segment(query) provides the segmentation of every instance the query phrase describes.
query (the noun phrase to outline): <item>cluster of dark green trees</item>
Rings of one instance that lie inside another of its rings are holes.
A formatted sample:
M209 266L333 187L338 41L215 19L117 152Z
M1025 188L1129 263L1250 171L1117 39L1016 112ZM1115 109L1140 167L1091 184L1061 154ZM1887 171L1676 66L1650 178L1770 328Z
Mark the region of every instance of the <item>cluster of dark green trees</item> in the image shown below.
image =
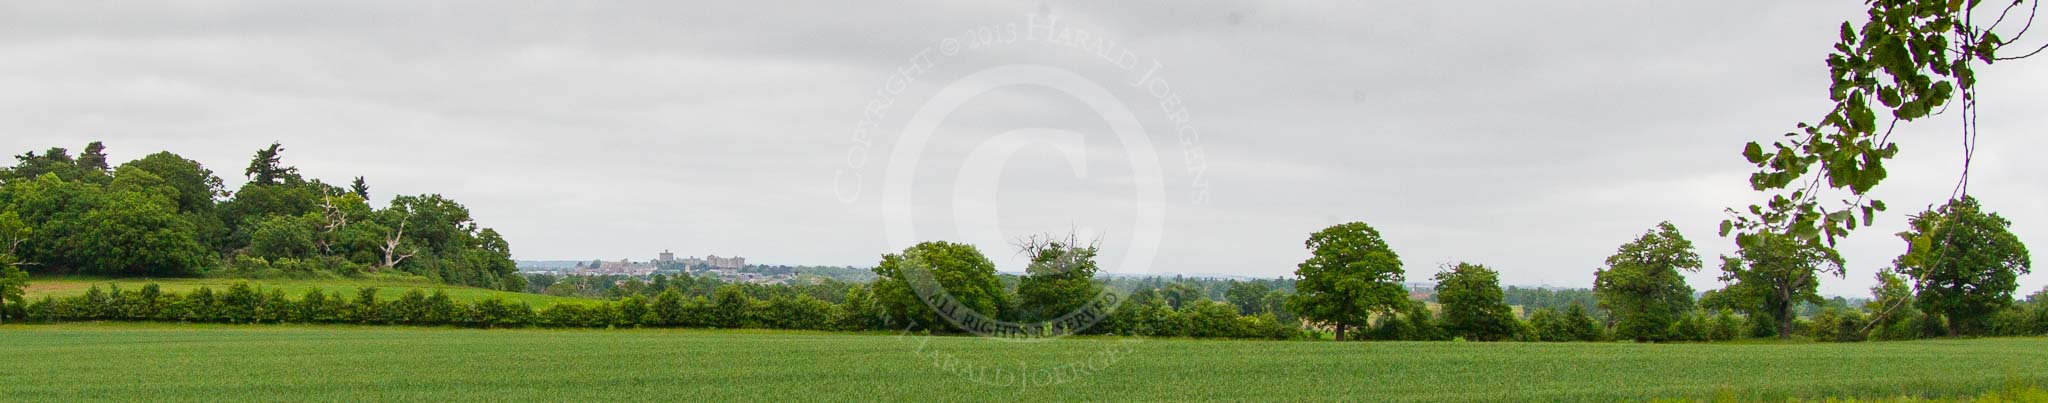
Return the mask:
M1412 300L1403 284L1406 273L1399 255L1390 248L1377 230L1364 223L1349 223L1331 227L1311 235L1306 244L1312 255L1298 267L1297 296L1286 303L1288 308L1318 331L1328 330L1337 340L1445 340L1460 339L1472 341L1591 341L1607 339L1607 329L1581 304L1566 303L1563 313L1548 309L1538 310L1527 322L1521 319L1506 302L1506 291L1499 285L1498 272L1483 265L1467 263L1447 265L1432 278L1438 283L1435 298L1440 308L1433 312L1425 301Z
M1024 274L1008 287L991 262L975 246L941 241L921 243L896 254L886 255L874 270L879 277L864 301L872 301L876 314L869 317L882 328L946 332L959 331L965 320L988 320L1030 324L1072 323L1078 325L1064 331L1080 334L1109 334L1147 336L1293 339L1304 336L1298 324L1277 308L1287 298L1261 283L1239 282L1234 290L1238 295L1257 296L1256 302L1241 304L1214 300L1189 283L1177 282L1120 293L1097 279L1096 246L1079 244L1070 237L1064 240L1027 242L1024 252L1032 259ZM953 304L934 303L943 299Z
M280 277L383 275L422 276L447 283L512 290L524 289L506 241L494 230L480 227L463 205L437 195L397 196L383 208L371 207L369 188L360 176L346 188L302 177L297 168L282 163L283 147L275 143L258 151L244 172L249 182L232 192L225 191L222 179L200 163L165 151L111 167L103 145L94 141L75 157L64 147L18 155L16 165L0 170L0 257L32 273L170 277L191 276Z
M1863 307L1828 307L1809 317L1798 316L1799 307L1827 303L1816 292L1821 276L1844 276L1843 259L1832 249L1811 238L1765 233L1741 236L1737 255L1722 257L1724 289L1709 291L1698 299L1682 274L1704 268L1691 242L1667 222L1619 248L1597 272L1592 296L1606 317L1598 322L1581 304L1571 303L1563 313L1547 308L1533 312L1525 323L1512 313L1493 269L1466 263L1449 266L1435 276L1441 310L1435 315L1406 299L1401 261L1374 229L1360 222L1335 226L1312 235L1307 244L1313 255L1299 267L1299 294L1289 305L1298 315L1346 340L1348 329L1372 329L1365 338L1565 341L1614 339L1651 342L1728 340L1737 338L1805 336L1824 341L1853 341L1941 336L2048 334L2048 309L2037 296L2022 304L2014 298L2018 276L2030 272L2030 256L2022 243L2007 230L2011 223L1997 214L1984 212L1974 198L1964 197L1911 218L1913 230L1901 234L1909 249L1880 274L1872 299Z
M2034 320L2040 304L2016 302L2017 278L2031 271L2030 255L2023 243L2009 231L2010 222L1998 214L1986 212L1975 198L1966 196L1911 217L1910 230L1899 234L1908 249L1878 274L1871 301L1862 307L1831 307L1805 319L1795 313L1795 307L1823 302L1815 290L1823 276L1844 277L1843 259L1835 250L1816 239L1768 232L1739 235L1737 256L1724 256L1721 277L1728 287L1706 293L1699 304L1707 308L1737 311L1759 323L1753 334L1760 337L1805 335L1822 340L1904 339L1939 336L2017 335L2041 334L2048 321Z

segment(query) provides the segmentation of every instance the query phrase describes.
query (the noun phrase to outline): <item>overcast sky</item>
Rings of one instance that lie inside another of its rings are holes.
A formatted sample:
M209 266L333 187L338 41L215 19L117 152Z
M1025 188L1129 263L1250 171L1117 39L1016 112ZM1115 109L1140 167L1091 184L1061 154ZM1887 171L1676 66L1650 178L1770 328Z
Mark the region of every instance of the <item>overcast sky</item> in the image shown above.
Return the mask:
M913 239L973 241L1010 272L1021 268L1006 239L1069 229L1101 239L1108 271L1283 276L1305 257L1305 236L1327 225L1360 220L1379 228L1418 280L1446 262L1473 261L1499 269L1506 284L1588 286L1605 256L1662 220L1677 223L1710 263L1692 284L1718 288L1716 263L1734 242L1714 234L1726 208L1755 200L1739 150L1826 112L1824 57L1842 20L1860 16L1859 1L1287 2L1223 1L1099 2L574 2L210 1L0 2L0 149L12 154L104 139L117 162L165 149L203 162L237 187L251 153L274 140L286 144L285 160L309 176L337 183L366 175L375 197L439 192L466 204L482 224L505 233L519 259L649 259L665 248L683 255L741 255L756 263L872 266L893 245L885 232L887 188L902 185ZM1983 68L1982 134L1971 189L2024 240L2048 247L2048 192L2030 153L2048 147L2048 69L2024 63ZM1961 167L1959 124L1952 116L1904 127L1895 135L1904 150L1877 194L1895 209L1844 243L1849 276L1824 282L1823 293L1867 296L1874 272L1902 252L1905 216L1947 198ZM1005 86L975 95L943 113L912 119L946 88L1006 66L1038 67L1084 79L1105 92L1080 95L1049 86ZM1156 259L1147 267L1123 266L1149 230L1157 229ZM935 127L923 147L900 149L911 122ZM1140 125L1137 143L1118 135L1116 104ZM1087 35L1063 41L1033 30L1050 15L1058 32ZM2048 274L2023 277L2022 294L2042 288ZM892 162L908 175L890 182ZM1160 212L1156 227L1139 218Z

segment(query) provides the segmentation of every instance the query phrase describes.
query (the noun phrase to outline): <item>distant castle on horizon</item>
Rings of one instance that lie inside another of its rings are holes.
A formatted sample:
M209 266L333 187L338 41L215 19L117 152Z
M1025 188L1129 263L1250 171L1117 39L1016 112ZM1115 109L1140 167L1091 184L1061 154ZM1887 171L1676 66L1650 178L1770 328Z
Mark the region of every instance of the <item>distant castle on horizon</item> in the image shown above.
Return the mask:
M738 270L747 266L745 257L720 257L716 255L709 255L704 258L690 257L681 259L677 259L674 253L665 249L657 258L656 263L678 263L690 267L704 266L713 268Z
M691 257L678 259L673 252L664 249L655 260L646 262L635 262L631 260L578 262L573 269L565 270L566 275L612 275L647 276L665 268L695 272L701 270L714 270L737 271L746 267L747 263L745 257L722 257L710 255L703 258Z

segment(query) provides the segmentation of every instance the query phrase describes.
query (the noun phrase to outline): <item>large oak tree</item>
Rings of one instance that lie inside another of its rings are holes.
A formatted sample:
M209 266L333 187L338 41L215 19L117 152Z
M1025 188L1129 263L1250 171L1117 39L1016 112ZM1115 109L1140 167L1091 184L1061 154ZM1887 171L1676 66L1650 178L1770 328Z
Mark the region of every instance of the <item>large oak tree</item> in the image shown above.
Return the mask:
M1671 328L1683 314L1693 307L1693 290L1686 282L1681 272L1697 272L1703 265L1691 242L1685 239L1671 223L1665 222L1632 242L1622 245L1616 253L1607 259L1607 267L1596 271L1595 292L1601 307L1609 311L1615 323L1615 338L1642 341L1664 341L1671 339Z
M1909 251L1895 260L1896 269L1914 279L1918 293L1917 304L1924 312L1944 315L1949 321L1949 331L1952 336L1981 330L1985 318L2011 305L2019 276L2030 272L2030 255L2023 243L2007 229L2011 223L1997 214L1984 212L1975 198L1964 197L1941 207L1915 216L1910 221L1912 230L1898 234L1909 244Z
M1366 327L1374 315L1393 315L1409 304L1402 283L1405 274L1400 258L1385 242L1378 231L1365 223L1354 222L1330 227L1312 234L1305 244L1313 255L1298 266L1296 273L1301 279L1296 285L1297 293L1287 307L1302 319L1333 327L1338 341L1346 340L1347 329Z
M1764 314L1776 319L1779 338L1789 338L1795 318L1793 309L1802 302L1818 304L1824 302L1817 292L1820 275L1844 276L1843 258L1834 250L1818 243L1803 241L1787 235L1765 233L1753 242L1741 246L1736 256L1724 256L1721 280L1730 284L1722 293L1737 301L1738 308L1752 315Z

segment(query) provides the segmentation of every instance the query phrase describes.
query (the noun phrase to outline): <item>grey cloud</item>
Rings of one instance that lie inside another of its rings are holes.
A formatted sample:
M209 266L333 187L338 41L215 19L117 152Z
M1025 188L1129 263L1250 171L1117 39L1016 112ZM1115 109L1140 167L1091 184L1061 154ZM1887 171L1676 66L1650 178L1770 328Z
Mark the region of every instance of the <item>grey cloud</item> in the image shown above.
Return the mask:
M365 174L378 194L441 192L469 204L483 222L507 234L521 259L646 258L663 247L687 254L739 254L766 263L869 265L883 252L880 182L903 119L938 87L980 68L1017 62L1060 67L1104 83L1146 123L1167 177L1167 235L1154 271L1282 276L1304 257L1301 238L1327 224L1362 219L1383 229L1420 279L1442 262L1473 260L1499 267L1510 284L1586 285L1604 256L1658 221L1673 220L1712 258L1732 243L1713 234L1723 208L1752 202L1738 146L1787 130L1824 109L1822 53L1832 44L1835 23L1858 14L1855 2L1617 2L925 2L828 4L815 2L215 2L0 3L0 147L15 152L108 139L119 159L167 149L199 160L231 178L252 150L274 139L287 143L287 160L330 182ZM916 177L919 227L935 238L950 234L952 176L979 142L1016 127L1049 127L1088 133L1091 175L1077 180L1046 147L1022 150L1002 178L1003 225L1016 232L1099 224L1112 244L1127 242L1132 173L1101 118L1059 93L1008 90L978 99L947 119ZM1044 10L1161 66L1202 135L1213 199L1205 206L1186 202L1194 182L1160 107L1141 90L1117 85L1131 73L1070 48L1022 45L963 52L908 88L876 134L865 167L848 170L845 161L864 108L915 52L979 26L1020 23ZM2047 239L2048 203L2026 153L2048 144L2027 130L2043 126L2048 84L2040 69L2001 65L1987 72L1986 147L1979 152L1973 190L2014 222L2023 240ZM1865 295L1870 273L1895 257L1906 214L1946 197L1959 162L1950 122L1912 126L1898 135L1909 149L1881 191L1896 210L1845 243L1852 275L1822 288L1832 294ZM838 202L835 177L864 177L860 201ZM981 245L1009 270L1017 263L1003 245ZM1697 287L1714 287L1712 268L1693 278ZM2048 281L2036 274L2023 280L2030 290Z

